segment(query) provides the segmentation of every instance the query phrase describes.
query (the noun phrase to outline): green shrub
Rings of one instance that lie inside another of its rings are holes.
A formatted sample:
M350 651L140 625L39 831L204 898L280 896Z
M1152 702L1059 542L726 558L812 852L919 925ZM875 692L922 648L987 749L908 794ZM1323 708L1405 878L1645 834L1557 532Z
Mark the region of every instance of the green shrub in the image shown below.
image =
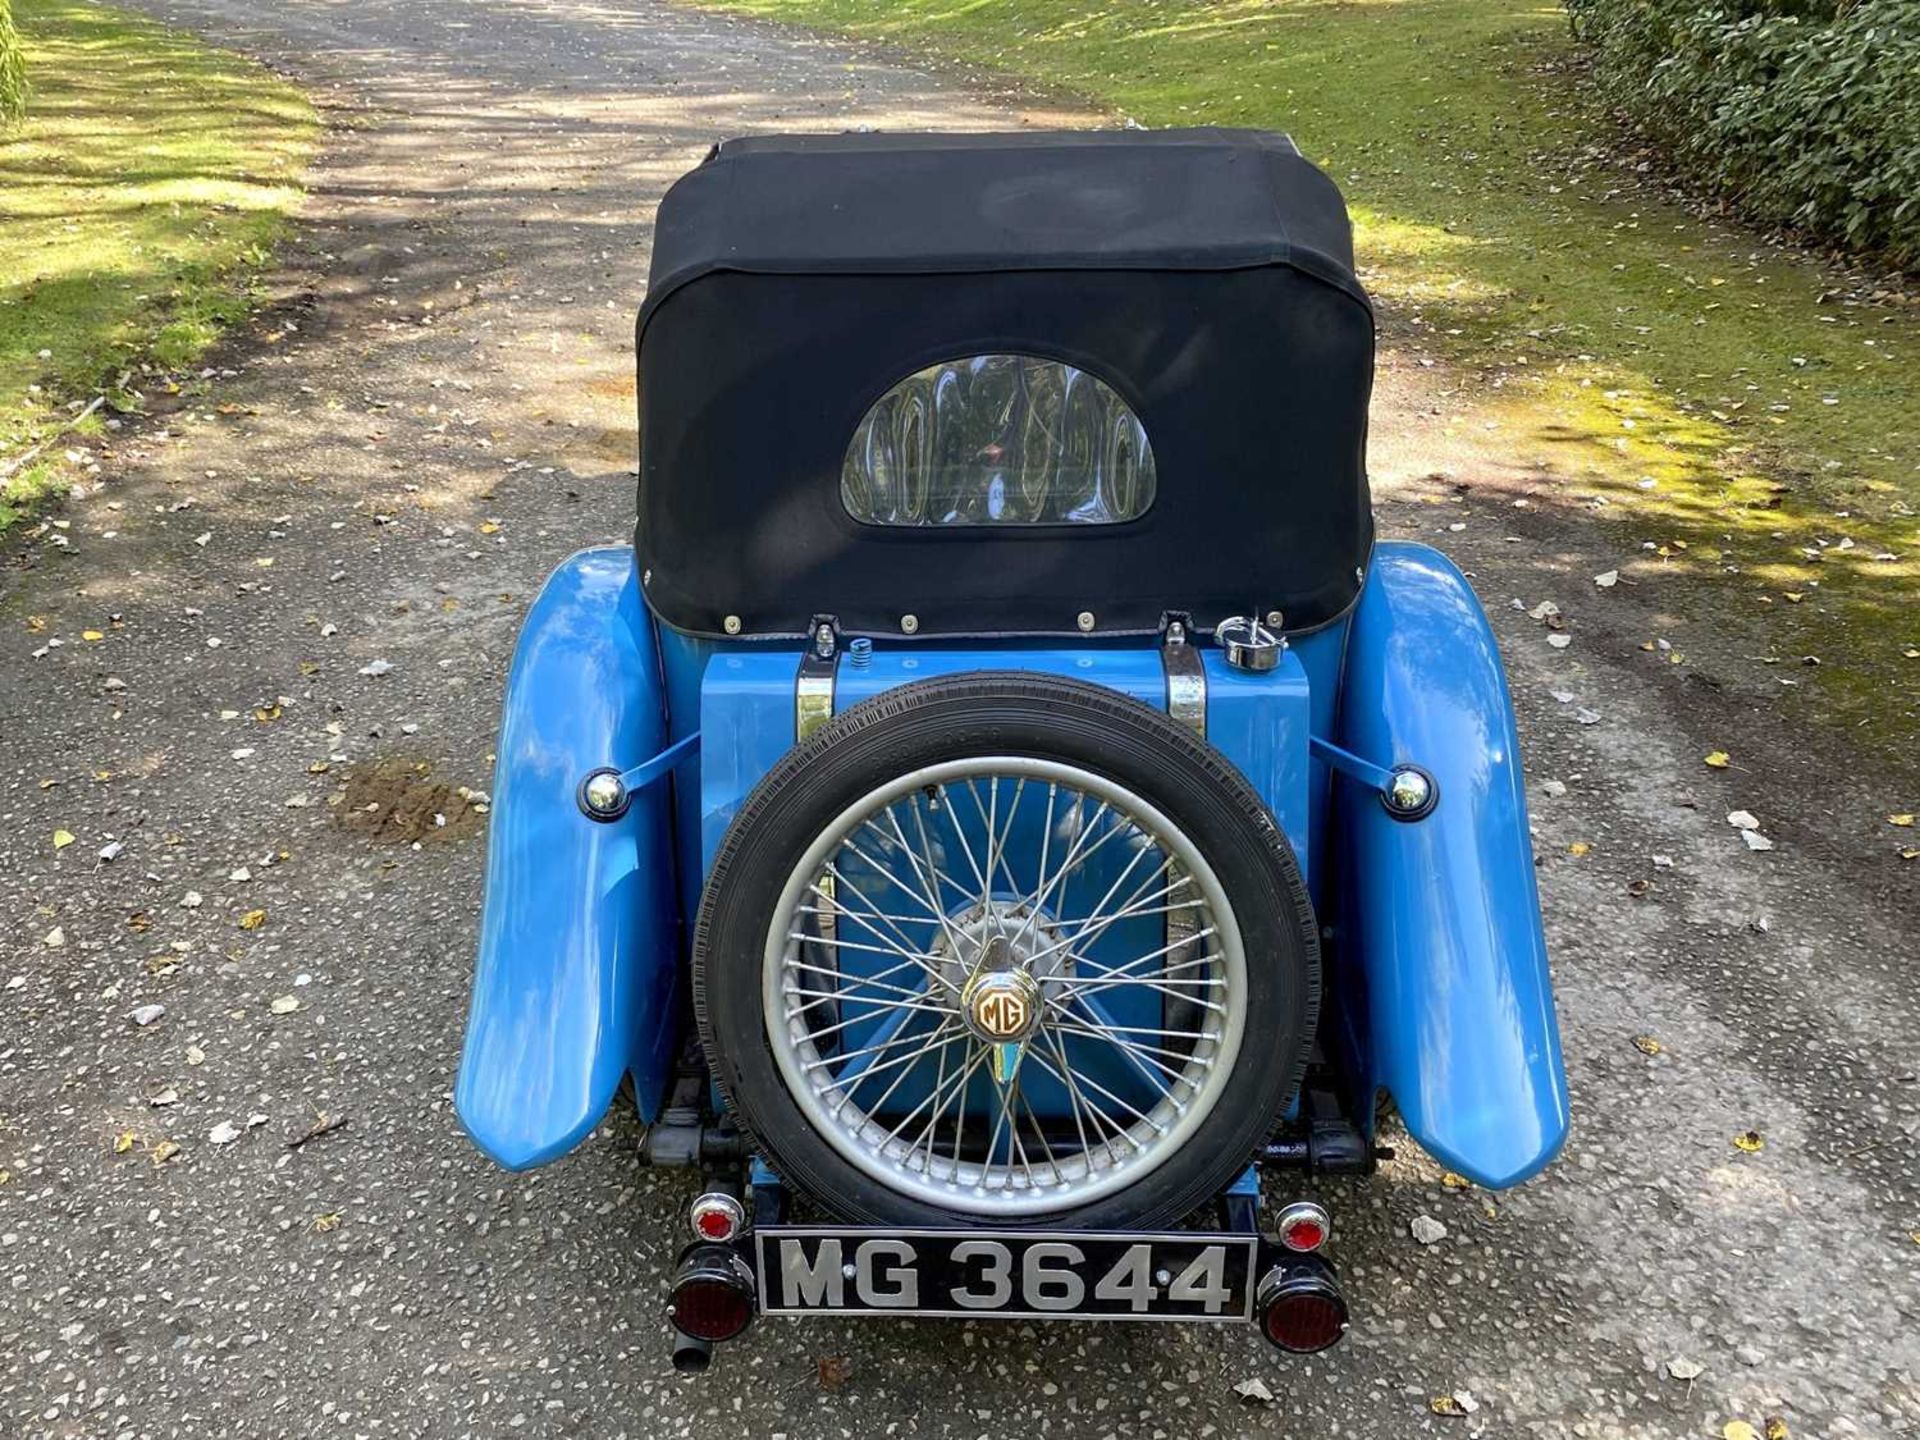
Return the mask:
M1920 266L1920 0L1567 0L1577 33L1592 47L1599 93L1668 152L1685 171L1732 199L1753 218L1887 257L1898 265Z
M0 125L17 121L24 115L27 93L24 52L11 13L11 0L0 0Z

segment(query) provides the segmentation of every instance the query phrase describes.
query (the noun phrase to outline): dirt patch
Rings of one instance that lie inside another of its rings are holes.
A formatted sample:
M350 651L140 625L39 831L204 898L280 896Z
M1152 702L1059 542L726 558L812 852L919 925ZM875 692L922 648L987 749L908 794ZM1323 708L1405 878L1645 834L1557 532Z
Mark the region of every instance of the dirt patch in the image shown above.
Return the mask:
M382 844L443 843L465 839L483 833L490 800L485 792L434 776L431 761L407 756L392 755L355 764L346 773L345 792L333 812L340 825Z

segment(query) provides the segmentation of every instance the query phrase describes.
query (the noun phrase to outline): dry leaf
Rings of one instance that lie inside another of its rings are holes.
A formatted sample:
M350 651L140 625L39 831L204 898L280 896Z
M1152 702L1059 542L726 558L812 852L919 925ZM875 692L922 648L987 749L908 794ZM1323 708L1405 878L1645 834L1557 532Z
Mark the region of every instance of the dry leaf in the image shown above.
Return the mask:
M137 1142L137 1136L133 1130L129 1129L121 1132L114 1141L113 1150L115 1154L123 1154L131 1150Z
M1738 1149L1745 1153L1755 1153L1761 1150L1764 1145L1763 1137L1756 1130L1748 1130L1733 1137L1732 1144Z
M1466 1412L1452 1393L1432 1396L1429 1401L1429 1409L1436 1415L1462 1417Z
M292 1013L300 1009L300 1002L297 997L290 995L275 998L270 1005L271 1012L276 1015L283 1015Z
M1759 1436L1753 1425L1742 1419L1727 1421L1721 1432L1723 1440L1759 1440Z
M1714 751L1704 756L1704 763L1711 768L1724 769L1730 765L1730 757L1726 751Z
M103 632L89 629L82 632L82 639L89 642L98 642L105 638Z
M252 930L260 928L266 921L268 912L264 909L257 909L245 913L238 921L239 927L245 930Z
M847 1356L822 1356L818 1362L818 1383L823 1390L837 1391L846 1385L853 1373L852 1361Z
M1591 847L1589 843L1582 841L1577 841L1568 846L1568 854L1577 857L1582 857L1590 853Z
M1887 818L1889 824L1897 827L1908 828L1915 825L1915 815L1911 813L1890 814Z
M1771 1416L1766 1419L1764 1432L1765 1440L1790 1440L1790 1431L1786 1422L1778 1416Z
M72 833L64 829L56 829L53 833L52 840L53 848L57 850L63 849L74 842L75 838Z
M339 1214L333 1212L329 1212L316 1217L313 1223L313 1229L318 1233L328 1233L338 1228L341 1218Z
M1653 1056L1661 1054L1663 1050L1662 1044L1656 1037L1649 1035L1638 1035L1633 1038L1632 1042L1637 1049L1649 1056Z
M153 1146L150 1152L153 1162L156 1166L164 1164L176 1157L180 1153L181 1147L171 1139L163 1139Z

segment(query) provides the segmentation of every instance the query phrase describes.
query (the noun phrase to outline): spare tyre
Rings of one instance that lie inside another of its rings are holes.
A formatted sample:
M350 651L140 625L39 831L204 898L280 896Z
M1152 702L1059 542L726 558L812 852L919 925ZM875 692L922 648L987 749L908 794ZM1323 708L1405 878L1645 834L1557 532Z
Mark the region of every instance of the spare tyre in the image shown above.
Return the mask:
M976 672L901 686L838 715L766 775L733 821L708 878L692 954L693 993L700 1032L713 1073L738 1122L781 1175L838 1216L862 1223L1120 1228L1172 1224L1229 1184L1272 1130L1300 1084L1317 1012L1320 972L1313 912L1288 840L1239 771L1196 736L1145 704L1095 685L1027 673Z

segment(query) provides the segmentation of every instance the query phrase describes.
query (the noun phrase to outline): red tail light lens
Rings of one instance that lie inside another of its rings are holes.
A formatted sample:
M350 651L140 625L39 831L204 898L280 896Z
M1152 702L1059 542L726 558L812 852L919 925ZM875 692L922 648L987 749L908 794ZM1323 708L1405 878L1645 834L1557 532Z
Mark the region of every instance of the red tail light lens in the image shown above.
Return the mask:
M1314 1353L1328 1348L1343 1337L1348 1325L1348 1309L1335 1280L1323 1263L1274 1266L1261 1281L1257 1298L1262 1327L1267 1339L1277 1347L1291 1353Z
M723 1192L708 1192L698 1197L689 1209L689 1223L696 1239L717 1242L725 1242L734 1239L744 1225L745 1213L741 1201Z
M694 1246L683 1256L670 1292L668 1316L677 1329L693 1338L715 1343L734 1338L746 1329L755 1315L756 1299L753 1274L740 1255L725 1246L707 1244Z
M1330 1222L1324 1208L1311 1202L1298 1202L1285 1208L1279 1217L1278 1234L1283 1246L1297 1253L1309 1253L1321 1248L1330 1233Z

